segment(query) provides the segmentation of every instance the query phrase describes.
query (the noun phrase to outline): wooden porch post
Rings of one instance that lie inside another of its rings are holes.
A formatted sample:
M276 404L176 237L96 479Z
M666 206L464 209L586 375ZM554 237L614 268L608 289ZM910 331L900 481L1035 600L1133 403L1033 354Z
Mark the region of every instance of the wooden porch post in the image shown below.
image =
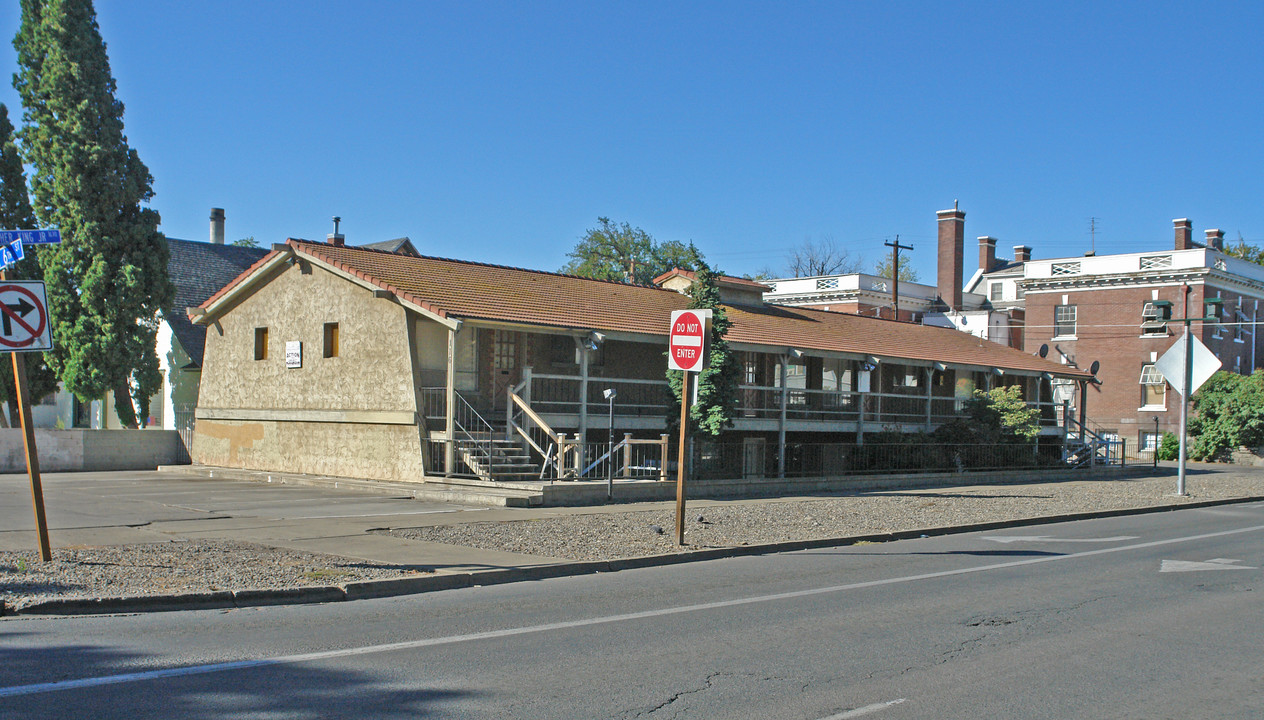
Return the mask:
M669 434L660 434L660 474L659 481L666 482L668 478L666 463L669 453Z
M786 355L781 355L778 360L780 369L780 378L781 386L779 416L778 443L778 479L785 479L787 409L788 405L788 384L787 380L788 364Z
M456 339L458 328L449 328L447 348L446 376L445 385L445 443L444 458L445 474L454 475L456 471L455 434L455 404L456 400L455 379Z
M927 392L926 393L927 404L926 415L926 432L930 433L932 424L933 396L933 382L934 366L926 369Z
M631 473L631 467L633 460L631 438L631 433L625 433L623 441L624 445L623 456L623 477L630 477Z

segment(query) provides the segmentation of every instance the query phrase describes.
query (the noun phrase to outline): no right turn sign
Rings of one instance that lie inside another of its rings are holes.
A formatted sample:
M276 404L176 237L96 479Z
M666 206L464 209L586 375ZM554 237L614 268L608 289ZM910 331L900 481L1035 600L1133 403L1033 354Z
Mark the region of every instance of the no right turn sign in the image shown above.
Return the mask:
M22 352L45 351L52 349L51 329L44 283L36 281L0 281L0 352Z

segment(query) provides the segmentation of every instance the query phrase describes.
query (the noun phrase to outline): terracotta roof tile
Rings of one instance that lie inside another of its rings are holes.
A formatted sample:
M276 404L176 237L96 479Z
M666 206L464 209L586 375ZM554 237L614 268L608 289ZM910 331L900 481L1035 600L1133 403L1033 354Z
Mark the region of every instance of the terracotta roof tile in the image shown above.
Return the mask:
M629 332L666 337L671 311L686 308L690 299L678 293L661 289L497 265L431 257L413 257L366 249L290 239L289 244L298 252L319 258L442 316L576 329ZM726 310L733 324L728 337L732 342L833 352L844 352L883 357L1052 373L1089 378L1087 373L951 329L803 308L769 305L760 307L728 306Z

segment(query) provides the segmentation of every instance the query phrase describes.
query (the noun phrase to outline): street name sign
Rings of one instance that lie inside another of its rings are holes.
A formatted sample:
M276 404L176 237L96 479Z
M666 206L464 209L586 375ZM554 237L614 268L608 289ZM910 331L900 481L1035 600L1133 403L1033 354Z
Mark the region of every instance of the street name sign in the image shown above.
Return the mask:
M668 365L670 369L688 372L699 372L705 367L706 350L712 315L712 310L681 310L672 312L669 339Z
M0 269L6 268L25 258L24 245L19 241L15 241L7 244L0 244Z
M0 244L6 244L20 242L25 245L40 244L56 244L61 242L60 229L38 229L36 230L0 230Z
M44 283L39 281L0 281L0 352L30 352L51 350L53 346Z

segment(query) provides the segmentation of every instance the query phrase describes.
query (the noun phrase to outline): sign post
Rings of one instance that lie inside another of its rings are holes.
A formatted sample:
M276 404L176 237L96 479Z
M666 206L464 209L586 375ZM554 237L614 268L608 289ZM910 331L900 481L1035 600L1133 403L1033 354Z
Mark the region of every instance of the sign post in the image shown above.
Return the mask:
M678 451L676 520L676 541L678 545L684 546L687 449L689 406L693 393L690 385L696 386L697 380L690 377L700 372L707 366L707 354L712 318L712 310L683 310L672 312L669 339L668 364L669 369L682 371L680 434Z
M60 230L0 230L0 352L11 352L16 391L15 402L23 432L25 453L31 485L33 506L41 560L46 563L52 559L42 488L25 365L21 352L52 350L51 325L43 282L9 281L6 267L24 258L24 246L28 244L48 244L61 242Z

